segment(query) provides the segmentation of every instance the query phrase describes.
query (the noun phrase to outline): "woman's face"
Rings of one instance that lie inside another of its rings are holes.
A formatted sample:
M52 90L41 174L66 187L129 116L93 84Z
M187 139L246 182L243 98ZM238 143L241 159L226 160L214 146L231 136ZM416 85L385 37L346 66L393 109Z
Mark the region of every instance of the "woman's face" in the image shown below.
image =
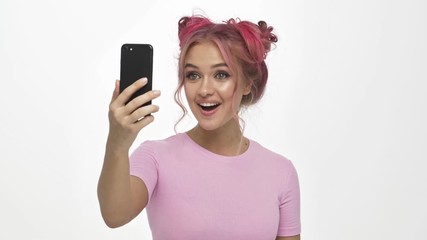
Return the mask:
M250 86L244 86L243 82L232 76L229 68L226 64L219 50L215 44L211 42L203 42L195 45L190 48L187 53L184 60L184 71L185 76L184 83L184 89L189 106L192 112L196 118L200 127L206 130L215 130L227 124L233 117L233 102L235 111L239 109L240 103L243 95L249 94L250 90Z

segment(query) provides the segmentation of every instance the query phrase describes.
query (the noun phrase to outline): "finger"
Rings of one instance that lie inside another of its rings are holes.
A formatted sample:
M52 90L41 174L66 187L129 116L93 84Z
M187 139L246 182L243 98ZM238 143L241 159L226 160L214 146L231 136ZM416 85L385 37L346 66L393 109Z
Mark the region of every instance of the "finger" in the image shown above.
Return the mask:
M151 114L159 111L159 107L156 105L147 105L149 106L142 107L134 111L129 117L129 121L131 121L131 123L135 123L139 121L145 117L149 116Z
M144 86L147 82L147 78L141 78L130 85L119 94L116 100L117 100L118 104L123 105L127 102L136 91Z
M119 93L119 86L120 82L121 81L117 80L115 82L115 88L113 92L111 102L109 103L111 103L118 97Z
M154 117L153 115L149 115L147 116L146 116L135 123L134 126L137 130L138 131L139 131L143 128L146 127L146 126L154 121Z
M124 111L128 114L132 113L146 103L150 101L155 99L161 95L161 92L158 90L153 90L135 98L126 105Z

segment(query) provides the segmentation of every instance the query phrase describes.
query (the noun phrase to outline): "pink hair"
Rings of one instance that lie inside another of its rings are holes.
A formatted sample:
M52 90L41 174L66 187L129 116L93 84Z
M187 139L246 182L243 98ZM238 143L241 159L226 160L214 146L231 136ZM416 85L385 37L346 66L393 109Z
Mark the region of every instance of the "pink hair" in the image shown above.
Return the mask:
M196 44L203 42L210 41L217 45L226 63L229 67L232 73L238 78L242 78L244 83L251 85L251 92L247 95L243 96L240 107L254 104L260 100L264 92L268 77L268 70L264 60L271 48L271 44L277 42L277 37L272 33L273 27L269 26L263 21L259 21L257 25L248 21L240 21L240 19L230 19L221 23L215 23L203 16L182 17L178 23L178 34L180 42L180 47L179 68L178 72L179 82L175 94L175 100L182 109L183 114L178 123L183 119L187 112L182 103L181 92L185 78L183 70L185 57L190 48Z

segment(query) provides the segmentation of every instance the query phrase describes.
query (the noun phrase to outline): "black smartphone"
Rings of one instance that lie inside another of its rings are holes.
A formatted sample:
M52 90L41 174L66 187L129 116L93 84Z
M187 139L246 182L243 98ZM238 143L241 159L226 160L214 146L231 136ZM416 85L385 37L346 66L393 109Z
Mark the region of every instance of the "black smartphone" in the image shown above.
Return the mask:
M152 89L153 58L153 49L152 45L148 44L123 44L121 48L120 79L120 93L126 88L137 80L144 77L148 78L147 84L136 92L128 101L128 102L136 97L145 93ZM143 106L151 104L151 101L144 104Z

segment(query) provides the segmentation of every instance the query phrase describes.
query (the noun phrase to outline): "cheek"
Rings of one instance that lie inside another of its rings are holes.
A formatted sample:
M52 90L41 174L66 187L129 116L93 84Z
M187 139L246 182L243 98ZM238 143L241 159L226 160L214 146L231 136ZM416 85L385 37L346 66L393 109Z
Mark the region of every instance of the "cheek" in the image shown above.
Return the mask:
M185 95L187 98L187 100L190 96L191 97L193 91L192 90L191 85L184 83L183 86L184 91Z
M191 95L189 94L191 94L188 88L189 87L184 84L183 86L183 90L185 97L185 98L188 104L189 102L190 104Z
M217 86L217 91L221 93L222 97L226 99L231 99L235 90L235 83L232 81L227 81L222 83Z

